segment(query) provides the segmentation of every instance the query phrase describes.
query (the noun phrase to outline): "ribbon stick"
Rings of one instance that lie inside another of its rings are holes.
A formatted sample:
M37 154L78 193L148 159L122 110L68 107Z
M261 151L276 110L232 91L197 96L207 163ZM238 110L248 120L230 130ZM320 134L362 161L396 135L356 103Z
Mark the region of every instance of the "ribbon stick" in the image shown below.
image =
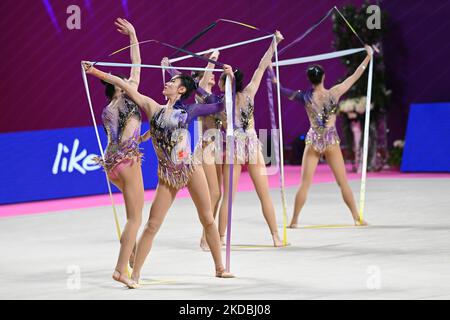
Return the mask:
M362 45L365 45L364 41L363 41L352 26L340 11L337 7L338 6L334 6L334 8L342 18L350 29L358 39L360 41Z
M359 214L360 222L362 222L364 213L365 203L366 180L367 172L368 145L369 141L370 112L371 106L372 89L373 73L373 56L370 62L369 67L366 104L365 119L364 135L363 154L363 162L361 183L360 192L360 197Z
M232 207L233 203L233 194L234 158L234 104L235 102L234 95L231 88L231 81L230 76L227 76L225 86L225 103L227 119L227 130L226 128L227 142L228 160L230 164L229 167L229 194L228 199L223 199L228 202L228 218L227 227L226 250L226 271L230 273L231 247Z
M195 42L205 34L215 27L217 25L217 21L215 21L208 26L197 34L187 42L184 44L183 44L181 48L184 49L185 49L191 45ZM173 58L181 51L177 50L172 55L171 54L169 58Z

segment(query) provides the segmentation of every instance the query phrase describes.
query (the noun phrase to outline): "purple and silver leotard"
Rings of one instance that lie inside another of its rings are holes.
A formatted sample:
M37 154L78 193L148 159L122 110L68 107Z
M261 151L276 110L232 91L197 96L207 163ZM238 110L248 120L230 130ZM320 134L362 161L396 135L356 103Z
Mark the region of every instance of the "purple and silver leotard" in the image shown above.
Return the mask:
M139 145L138 141L140 133L141 123L142 116L139 107L129 98L125 95L121 95L115 103L111 103L102 110L102 119L104 127L108 140L108 144L105 151L104 159L97 157L93 159L104 168L106 172L110 173L119 164L125 160L129 160L136 159L140 162L143 156L139 149Z
M286 96L291 100L298 101L304 105L310 122L310 128L307 134L305 142L307 145L311 145L317 152L322 153L330 146L341 143L335 126L335 125L338 108L337 99L328 90L322 97L313 97L313 89L310 89L304 92L291 90L280 85L281 93Z
M256 133L254 119L254 101L246 94L244 105L239 107L235 115L234 142L235 140L235 161L239 164L253 164L257 163L258 155L259 151L263 148Z
M245 98L245 104L239 108L239 112L236 112L235 117L234 140L234 146L235 162L241 164L256 163L258 154L258 152L263 148L257 136L254 123L254 103L248 95ZM202 100L208 103L223 103L224 97L223 95L218 95L206 93L204 90L197 90L202 93L203 93ZM214 114L213 117L220 117L220 126L216 129L222 129L223 135L227 125L226 120L226 113L224 110L223 112ZM208 142L208 136L202 138ZM227 139L223 139L224 142Z
M154 114L150 120L150 133L155 151L158 159L158 178L173 188L179 189L187 185L195 168L197 162L190 150L190 143L187 129L190 122L200 116L204 116L216 113L222 111L224 107L223 103L207 104L194 104L184 105L179 99L172 108L163 107Z

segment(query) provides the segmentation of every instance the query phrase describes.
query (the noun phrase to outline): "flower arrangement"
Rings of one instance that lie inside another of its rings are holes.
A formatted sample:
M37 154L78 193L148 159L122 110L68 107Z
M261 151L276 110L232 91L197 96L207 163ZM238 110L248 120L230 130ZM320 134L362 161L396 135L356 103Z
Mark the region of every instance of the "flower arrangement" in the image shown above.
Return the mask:
M346 113L349 119L356 119L358 115L359 114L363 114L365 113L366 105L366 96L362 96L356 98L346 99L344 100L339 103L339 111L343 113ZM371 110L373 109L374 105L372 102L371 106Z
M403 140L395 140L393 144L393 149L390 151L388 163L392 166L395 167L400 167L402 159L403 151L405 143Z

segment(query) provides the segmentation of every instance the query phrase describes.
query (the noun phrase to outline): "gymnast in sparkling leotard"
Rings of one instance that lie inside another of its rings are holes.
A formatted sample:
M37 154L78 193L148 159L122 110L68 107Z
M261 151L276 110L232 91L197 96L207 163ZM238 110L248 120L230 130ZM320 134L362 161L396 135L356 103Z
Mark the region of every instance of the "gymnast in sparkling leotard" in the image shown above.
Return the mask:
M231 273L226 272L222 262L219 234L214 221L206 179L201 165L196 162L192 153L191 154L187 126L195 117L216 113L224 108L223 103L209 104L186 104L182 103L196 88L195 81L188 75L176 75L164 85L163 95L167 98L167 105L161 105L152 99L139 93L136 89L120 78L100 71L88 63L84 63L86 72L120 88L145 112L150 122L150 130L142 136L142 142L151 137L158 160L158 184L155 197L150 210L149 219L139 240L137 246L133 272L131 277L134 282L138 283L144 262L151 249L156 234L160 227L180 188L187 186L195 205L201 222L205 231L207 240L215 265L216 277L225 278L233 277ZM231 67L225 64L224 73L232 77Z
M341 191L344 201L351 212L355 225L359 226L368 225L364 220L360 220L354 197L346 176L344 160L339 146L340 140L335 126L336 120L336 116L338 109L337 104L341 96L346 93L357 80L361 77L369 62L372 56L372 49L366 45L367 56L352 76L348 77L345 81L327 90L324 86L325 73L322 67L318 65L310 66L307 70L307 75L313 87L306 91L296 91L285 88L280 85L281 93L290 99L299 102L304 105L310 122L310 127L305 140L306 146L303 155L301 174L301 184L296 194L293 215L289 228L297 228L299 214L305 203L308 191L311 184L313 176L321 155L324 155L328 163L332 170ZM272 70L272 82L277 83Z
M108 144L105 151L104 158L95 158L93 159L101 165L109 175L110 179L115 180L119 179L120 171L129 166L135 162L140 163L142 158L142 154L139 149L139 144L141 121L142 117L139 107L129 98L121 93L113 98L110 104L103 109L102 116L102 121L108 140ZM105 84L108 90L109 84Z
M318 153L323 154L328 147L341 143L335 126L338 107L336 98L329 91L322 94L315 94L313 99L314 90L310 89L304 92L300 91L296 91L280 86L281 94L287 96L290 100L294 100L304 105L311 125L306 137L305 142L307 145L311 145ZM316 70L320 73L319 68L313 70Z
M276 221L275 209L269 191L269 186L266 167L261 145L256 133L254 119L254 98L259 88L260 83L266 69L270 66L276 45L283 39L281 33L277 31L273 40L254 73L250 82L247 86L243 86L243 74L238 70L235 72L236 84L234 140L234 159L230 159L228 150L226 153L226 160L224 166L224 194L219 213L219 231L222 241L224 240L228 218L228 202L230 181L229 176L231 166L230 163L233 163L233 196L237 189L240 175L243 165L247 165L248 171L261 204L262 212L269 228L274 246L279 247L284 246L279 236ZM219 85L221 91L224 91L225 82L222 76Z
M120 252L113 276L114 280L121 282L131 288L136 287L136 283L127 276L128 261L132 260L133 251L141 221L144 202L144 190L141 167L141 161L142 155L139 149L139 141L141 125L141 112L135 101L118 86L104 81L105 93L109 103L102 111L102 121L109 141L103 158L95 159L105 170L110 181L122 191L125 203L127 222L123 230L120 241ZM134 28L127 20L118 18L115 23L119 32L129 36L131 45L131 60L133 64L140 64L141 61L137 37ZM131 73L128 79L120 79L136 91L140 81L140 67L131 67Z
M201 157L203 169L207 179L210 196L211 206L215 218L219 208L222 195L221 187L223 179L223 154L225 138L224 137L224 128L226 125L226 113L222 111L217 113L198 117L198 123L200 130L200 141L199 152L201 149ZM198 86L195 97L196 103L204 103L208 104L219 103L223 101L223 94L217 95L211 92L216 83L214 73L208 70L205 71L195 71L192 75ZM210 250L206 241L205 233L203 230L200 242L200 247L205 251ZM215 49L207 58L217 61L220 53ZM172 77L180 73L177 69L166 69ZM161 66L170 66L169 58L165 57L161 62ZM212 69L215 67L213 63L209 62L205 69Z

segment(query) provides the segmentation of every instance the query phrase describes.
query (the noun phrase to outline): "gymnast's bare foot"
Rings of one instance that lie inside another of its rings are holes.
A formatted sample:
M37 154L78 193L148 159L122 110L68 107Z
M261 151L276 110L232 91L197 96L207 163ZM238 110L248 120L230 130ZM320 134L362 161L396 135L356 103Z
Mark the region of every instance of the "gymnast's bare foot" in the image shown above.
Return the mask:
M355 226L368 226L368 224L365 220L361 220L358 218L359 219L355 219L354 222Z
M298 222L297 219L292 218L290 225L289 224L288 228L293 229L299 228Z
M200 243L200 246L203 251L210 251L210 249L205 236L202 236Z
M221 267L217 269L216 270L216 277L223 278L233 278L235 277L232 273L225 271L225 268Z
M131 280L135 282L138 286L140 278L140 274L138 274L134 273L134 269L131 276Z
M278 234L278 232L276 232L272 234L273 241L274 247L284 247L283 242L280 238ZM288 245L290 244L285 244Z
M119 282L123 284L129 288L130 289L136 289L138 288L138 284L132 279L131 279L126 275L125 275L117 270L115 270L112 277L114 280Z

